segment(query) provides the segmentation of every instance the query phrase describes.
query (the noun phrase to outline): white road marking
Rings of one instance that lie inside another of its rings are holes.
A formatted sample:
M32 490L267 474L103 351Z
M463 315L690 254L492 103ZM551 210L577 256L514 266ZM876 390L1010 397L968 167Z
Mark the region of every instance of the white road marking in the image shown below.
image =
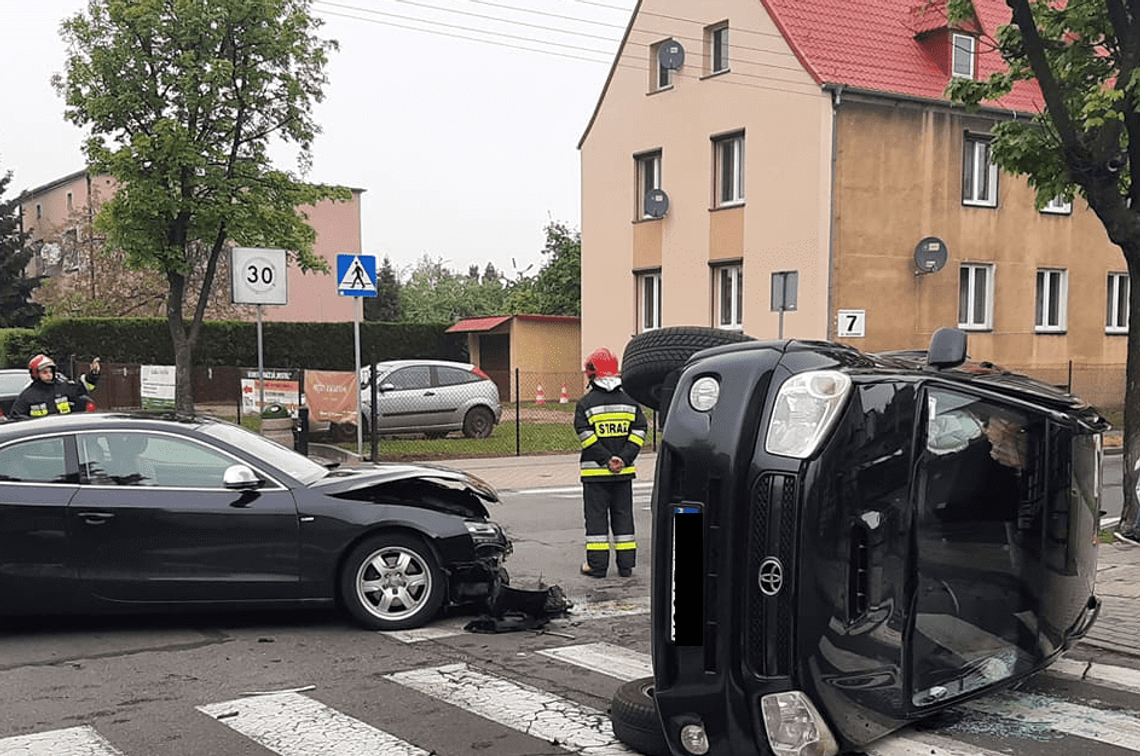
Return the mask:
M571 597L575 604L569 613L569 620L589 620L650 613L650 600L648 596L623 600L617 600L597 602L587 602L583 599Z
M603 642L540 650L539 654L564 662L601 673L625 682L652 676L652 664L650 655Z
M123 756L123 754L89 726L75 727L0 739L0 753L4 756Z
M470 670L464 663L386 675L388 679L497 723L585 756L626 756L634 753L619 742L615 737L607 714L535 688Z
M867 756L914 756L918 754L925 756L1008 756L1008 754L953 740L949 738L929 733L919 733L909 730L904 730L861 747L861 752Z
M974 711L990 714L1024 724L1038 725L1051 730L1133 750L1140 750L1140 719L1137 712L1124 712L1100 709L1068 702L1049 696L1034 694L1018 694L1005 692L966 703L964 707Z
M388 756L428 756L428 752L305 696L295 693L283 693L239 699L197 707L202 712L281 756L358 756L369 752Z
M1140 694L1140 670L1082 661L1061 659L1052 664L1045 670L1045 674L1058 677L1082 680L1096 684L1101 684L1119 690Z
M462 634L465 632L462 625L448 624L442 624L436 626L400 631L378 631L381 635L408 643L413 643L444 638Z

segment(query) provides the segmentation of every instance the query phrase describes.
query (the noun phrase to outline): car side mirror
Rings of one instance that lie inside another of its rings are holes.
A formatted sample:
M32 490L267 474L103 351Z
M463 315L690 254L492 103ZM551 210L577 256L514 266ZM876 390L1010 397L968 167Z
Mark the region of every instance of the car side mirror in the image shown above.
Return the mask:
M224 473L223 479L224 487L233 490L247 490L259 488L262 484L262 482L250 467L242 464L236 464L227 468Z
M967 359L967 333L955 328L940 328L933 333L927 355L927 364L937 369L951 368L962 364Z

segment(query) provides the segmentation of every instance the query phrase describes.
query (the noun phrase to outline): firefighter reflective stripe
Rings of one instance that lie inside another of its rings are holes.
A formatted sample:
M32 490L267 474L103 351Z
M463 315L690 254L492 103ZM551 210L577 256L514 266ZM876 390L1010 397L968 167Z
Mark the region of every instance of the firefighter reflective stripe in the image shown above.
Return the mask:
M581 477L604 477L611 476L613 477L634 474L637 468L633 465L626 466L616 473L609 470L608 466L597 463L587 461L581 463Z
M633 430L629 435L628 440L638 446L643 446L646 436L646 432L643 430Z
M631 550L636 550L637 546L636 545L635 537L632 533L627 535L614 535L614 548L616 551Z
M591 430L585 431L579 434L579 439L581 444L581 448L585 449L598 441L597 435Z
M609 541L597 543L587 542L586 547L586 551L608 551L609 547Z

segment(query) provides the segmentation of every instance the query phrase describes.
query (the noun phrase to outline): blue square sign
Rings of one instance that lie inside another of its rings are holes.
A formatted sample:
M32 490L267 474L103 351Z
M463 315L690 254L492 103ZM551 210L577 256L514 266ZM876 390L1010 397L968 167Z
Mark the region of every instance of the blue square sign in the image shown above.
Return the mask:
M338 295L373 297L377 296L376 273L376 261L375 256L342 254L337 256L337 269Z

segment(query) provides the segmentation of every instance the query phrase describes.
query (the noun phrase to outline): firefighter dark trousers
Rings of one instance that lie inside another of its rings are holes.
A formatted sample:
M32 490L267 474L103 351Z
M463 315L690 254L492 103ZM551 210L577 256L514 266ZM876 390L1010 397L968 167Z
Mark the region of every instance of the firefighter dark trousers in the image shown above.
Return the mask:
M636 565L636 545L634 531L632 480L626 480L602 483L584 483L583 488L586 540L586 560L591 571L605 574L608 568L610 555L610 544L609 533L612 528L617 567L622 571L630 570Z

